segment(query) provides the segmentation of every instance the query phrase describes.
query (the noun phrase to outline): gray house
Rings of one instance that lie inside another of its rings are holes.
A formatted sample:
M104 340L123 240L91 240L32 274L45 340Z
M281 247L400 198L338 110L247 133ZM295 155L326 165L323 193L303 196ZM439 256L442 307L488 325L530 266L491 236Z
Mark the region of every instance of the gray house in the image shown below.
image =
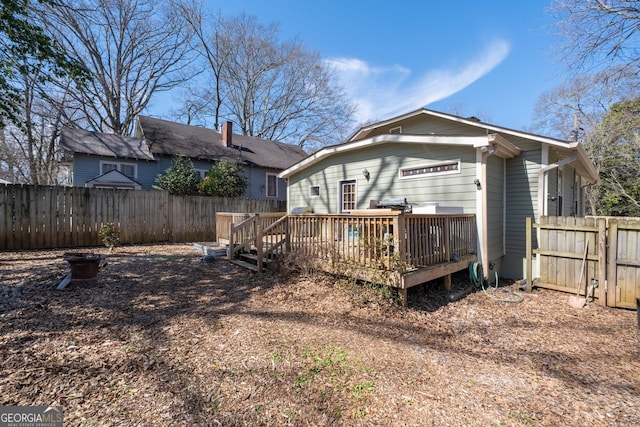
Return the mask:
M326 147L283 171L279 176L288 180L288 210L305 207L319 214L342 213L374 207L384 200L408 205L414 213L475 213L478 233L478 258L484 266L493 261L502 277L524 278L525 252L525 218L546 215L582 216L584 212L584 187L599 180L597 172L580 143L554 139L481 122L474 118L464 118L425 109L421 109L361 128L344 143Z
M286 196L286 182L277 175L292 164L304 158L307 154L298 146L242 135L233 134L231 122L225 123L221 132L202 127L186 125L149 117L139 116L136 123L135 134L131 137L67 128L63 129L59 142L72 171L72 185L77 186L129 189L151 189L158 175L162 174L170 167L175 156L185 156L190 158L199 174L203 177L216 161L227 160L242 163L248 180L248 184L244 197L250 198L284 200Z

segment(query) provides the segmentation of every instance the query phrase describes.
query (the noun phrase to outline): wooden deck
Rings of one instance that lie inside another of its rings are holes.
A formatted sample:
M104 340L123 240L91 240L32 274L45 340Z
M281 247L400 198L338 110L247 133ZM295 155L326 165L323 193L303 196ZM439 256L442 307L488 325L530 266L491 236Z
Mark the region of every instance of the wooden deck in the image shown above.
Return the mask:
M256 259L271 259L291 252L295 252L318 268L333 274L341 275L398 288L401 301L406 304L407 288L445 276L445 285L450 286L450 274L468 268L469 263L476 260L476 227L474 215L415 215L386 210L372 210L343 215L273 215L253 214L237 223L227 221L228 233L217 227L222 236L218 235L218 240L226 239L232 243L229 253L232 260L244 253L254 253ZM261 271L263 263L258 263L256 271Z

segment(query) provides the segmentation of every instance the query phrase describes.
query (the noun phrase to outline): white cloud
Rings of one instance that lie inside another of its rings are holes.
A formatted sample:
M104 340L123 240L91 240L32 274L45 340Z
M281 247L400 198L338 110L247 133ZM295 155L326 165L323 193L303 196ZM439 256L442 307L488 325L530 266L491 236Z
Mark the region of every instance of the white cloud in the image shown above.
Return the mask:
M357 106L356 118L358 122L382 119L413 110L443 99L465 88L491 71L506 58L510 50L509 44L503 40L497 40L489 45L475 57L469 59L460 69L437 69L425 71L422 75L411 79L411 70L397 65L389 67L374 67L361 60L352 58L336 58L328 60L342 82L348 95Z

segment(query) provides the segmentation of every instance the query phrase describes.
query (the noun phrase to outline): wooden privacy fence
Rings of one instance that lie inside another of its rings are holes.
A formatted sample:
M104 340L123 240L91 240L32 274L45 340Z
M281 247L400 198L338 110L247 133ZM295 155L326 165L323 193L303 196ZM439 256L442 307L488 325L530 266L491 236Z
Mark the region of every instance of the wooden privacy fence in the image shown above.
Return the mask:
M216 211L248 212L265 211L281 211L285 209L285 201L226 198L217 198L198 196L174 196L162 191L148 190L138 191L55 186L0 185L0 250L10 250L92 246L102 245L98 231L104 223L114 223L118 226L121 244L168 242L212 241L216 239Z
M544 288L585 295L590 284L597 283L595 296L600 304L612 307L636 308L636 298L640 297L640 224L638 220L597 217L578 218L574 217L551 217L541 217L539 223L534 224L531 218L527 218L527 278L533 277L533 255L537 258L538 277L535 286ZM583 272L581 273L585 248L587 253ZM528 286L532 287L532 280L527 280Z

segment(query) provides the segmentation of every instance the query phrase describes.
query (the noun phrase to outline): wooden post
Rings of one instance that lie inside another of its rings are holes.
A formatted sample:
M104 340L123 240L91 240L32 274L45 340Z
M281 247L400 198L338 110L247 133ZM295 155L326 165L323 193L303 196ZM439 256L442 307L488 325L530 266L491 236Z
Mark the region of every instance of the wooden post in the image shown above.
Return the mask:
M449 292L451 291L452 283L452 279L451 274L448 274L444 276L444 281L445 289Z
M233 239L232 240L233 234L234 224L232 220L229 224L229 235L228 233L229 238L227 250L227 257L229 260L233 259L233 252L234 244Z
M617 255L618 233L618 220L612 219L609 222L609 229L608 233L609 243L609 249L607 255L608 272L607 277L606 305L610 307L616 307L617 301L616 297L617 279Z
M263 237L263 227L259 219L259 214L256 214L255 224L256 230L256 242L257 254L257 273L261 273L263 269L263 255L264 251L263 244L264 246Z
M405 288L398 288L398 294L400 302L403 307L406 307L408 304L407 289Z
M603 306L606 305L606 272L607 266L606 262L607 258L606 249L607 234L606 225L606 221L603 217L597 220L598 230L598 270L597 274L598 282L598 303Z
M451 261L451 257L452 253L451 248L452 246L450 241L451 235L450 230L450 226L451 218L447 216L444 219L444 228L443 232L444 236L444 243L445 247L444 250L446 258L445 262Z
M394 238L398 243L398 247L396 250L398 251L399 259L401 263L409 263L406 250L408 236L406 234L406 223L404 215L397 215L394 219Z
M532 292L533 274L533 269L532 265L533 261L532 257L533 253L532 248L532 218L527 216L526 221L526 292Z

